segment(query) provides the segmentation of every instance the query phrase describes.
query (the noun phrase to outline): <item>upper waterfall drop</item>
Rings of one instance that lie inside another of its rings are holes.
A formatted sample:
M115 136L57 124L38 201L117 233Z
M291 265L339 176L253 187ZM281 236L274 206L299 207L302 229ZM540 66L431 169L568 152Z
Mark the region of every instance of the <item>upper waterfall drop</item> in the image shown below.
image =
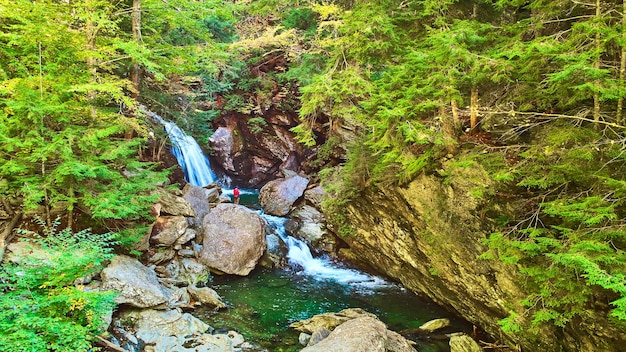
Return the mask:
M193 185L202 187L217 181L217 178L211 168L210 162L195 139L184 132L174 123L169 121L165 121L162 117L150 111L145 111L148 115L160 123L163 124L172 144L172 153L176 158L185 175L186 180Z

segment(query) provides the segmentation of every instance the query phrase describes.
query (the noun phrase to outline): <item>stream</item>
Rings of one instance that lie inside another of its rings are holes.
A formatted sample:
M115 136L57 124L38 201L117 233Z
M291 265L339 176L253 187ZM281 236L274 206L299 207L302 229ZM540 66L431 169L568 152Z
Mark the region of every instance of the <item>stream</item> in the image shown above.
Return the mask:
M268 226L268 233L278 236L287 245L289 269L268 269L258 267L246 277L232 276L215 276L210 284L221 296L229 308L225 311L218 312L198 308L193 314L218 330L234 330L242 334L247 341L268 351L298 351L303 347L298 342L299 333L289 328L289 324L321 313L336 312L346 308L361 308L378 316L390 329L398 332L417 327L430 320L440 318L450 318L451 325L432 336L406 336L417 342L416 349L421 352L442 352L450 350L444 334L455 332L472 333L471 324L459 318L427 299L419 297L397 284L378 276L351 268L345 263L338 262L326 257L314 257L306 243L286 234L284 224L289 219L264 214L258 204L258 190L242 188L240 204L258 211ZM203 153L196 141L171 122L166 121L156 114L150 113L153 118L164 125L172 144L172 152L184 172L187 182L201 187L217 181L226 195L233 196L228 177L218 178L211 169L209 160Z

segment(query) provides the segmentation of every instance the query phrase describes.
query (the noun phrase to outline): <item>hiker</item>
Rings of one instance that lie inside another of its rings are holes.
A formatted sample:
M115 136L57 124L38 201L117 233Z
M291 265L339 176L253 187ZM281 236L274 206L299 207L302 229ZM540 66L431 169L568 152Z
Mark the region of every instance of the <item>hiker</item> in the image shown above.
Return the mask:
M234 204L239 204L240 192L238 188L234 188L233 192L234 200Z

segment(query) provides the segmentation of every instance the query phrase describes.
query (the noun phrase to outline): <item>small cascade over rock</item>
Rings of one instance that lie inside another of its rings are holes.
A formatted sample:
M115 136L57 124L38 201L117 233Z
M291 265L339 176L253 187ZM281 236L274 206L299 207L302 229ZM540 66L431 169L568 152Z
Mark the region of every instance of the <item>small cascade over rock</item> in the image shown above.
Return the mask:
M286 218L263 214L261 215L267 223L286 244L288 248L287 256L289 263L297 269L299 273L313 277L320 280L331 280L341 284L349 285L364 290L371 290L391 285L391 284L380 278L363 273L356 270L336 267L330 260L323 258L314 258L309 248L306 243L300 240L286 234L284 224L288 219Z

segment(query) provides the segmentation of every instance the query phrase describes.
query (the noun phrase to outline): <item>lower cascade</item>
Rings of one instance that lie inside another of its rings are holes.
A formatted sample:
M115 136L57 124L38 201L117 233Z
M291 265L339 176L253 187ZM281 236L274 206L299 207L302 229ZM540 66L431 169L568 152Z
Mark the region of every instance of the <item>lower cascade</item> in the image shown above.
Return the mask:
M365 274L356 270L336 267L328 259L318 258L314 258L307 244L304 242L291 236L286 235L284 226L284 222L289 219L263 214L262 216L268 224L280 237L286 243L288 250L287 257L290 264L302 274L307 275L319 280L330 280L341 284L345 284L364 289L373 289L390 286L391 284L378 277Z

